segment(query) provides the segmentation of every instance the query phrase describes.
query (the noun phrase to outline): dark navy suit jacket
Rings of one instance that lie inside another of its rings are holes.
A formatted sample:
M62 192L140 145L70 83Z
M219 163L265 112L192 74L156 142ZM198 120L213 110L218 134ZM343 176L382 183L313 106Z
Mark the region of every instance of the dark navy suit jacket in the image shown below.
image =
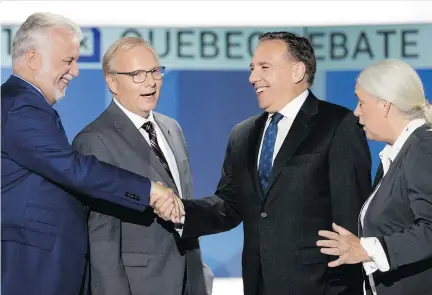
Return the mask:
M1 207L2 295L79 295L85 272L87 245L86 207L76 197L101 199L143 212L148 204L151 185L149 180L132 173L98 161L94 156L84 156L74 151L68 141L58 114L48 103L43 95L35 87L16 76L11 76L1 87Z

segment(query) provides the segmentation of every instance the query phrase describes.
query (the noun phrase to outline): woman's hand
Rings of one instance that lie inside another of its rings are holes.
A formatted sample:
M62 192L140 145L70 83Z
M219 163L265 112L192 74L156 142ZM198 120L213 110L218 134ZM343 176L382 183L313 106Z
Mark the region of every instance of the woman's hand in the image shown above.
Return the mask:
M329 239L327 240L317 240L317 246L321 247L321 253L340 257L337 260L333 261L328 264L329 267L335 267L339 266L343 264L355 264L363 262L371 261L371 260L367 253L361 245L360 240L357 236L353 234L344 228L333 223L332 225L334 232L330 231L323 230L319 231L318 235L322 237Z

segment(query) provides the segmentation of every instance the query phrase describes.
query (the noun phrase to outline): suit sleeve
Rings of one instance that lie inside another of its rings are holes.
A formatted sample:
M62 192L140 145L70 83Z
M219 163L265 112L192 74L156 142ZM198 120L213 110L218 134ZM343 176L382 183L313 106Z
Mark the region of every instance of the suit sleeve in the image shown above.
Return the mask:
M364 133L359 127L357 118L350 112L340 122L335 132L329 152L329 177L332 207L332 218L335 223L347 229L352 233L357 234L358 228L358 218L361 208L371 192L371 158L367 140Z
M357 235L358 228L357 224L360 211L371 190L371 158L367 140L363 131L359 127L357 118L350 112L341 120L334 134L329 152L329 181L331 197L332 218L335 223L342 226ZM340 294L362 294L362 284L363 280L361 264L355 265L344 265L334 269L329 269L329 285L332 285L334 290L339 290Z
M109 216L95 211L91 211L88 222L90 254L90 262L92 275L91 284L92 294L97 295L115 295L119 294L132 295L121 254L121 220L113 216ZM73 148L77 151L84 155L91 155L95 156L101 161L109 163L113 162L103 141L97 134L86 132L78 135L73 142Z
M407 189L407 197L414 220L412 226L401 231L396 232L388 236L382 237L390 264L390 270L398 269L399 267L432 258L432 187L431 183L432 177L432 138L420 140L410 151L405 160L404 172Z
M222 175L217 188L216 192L214 196L193 200L182 200L185 208L185 223L183 229L182 238L195 238L200 236L218 233L230 230L239 225L242 220L241 212L239 208L236 185L233 176L232 166L233 162L232 155L232 148L235 136L235 127L230 136L222 169Z
M10 110L2 130L8 140L4 142L5 150L11 159L20 165L65 188L90 197L104 200L137 210L144 210L148 204L151 185L149 180L127 171L99 161L93 156L84 156L73 150L66 137L56 124L54 116L46 111L30 105L19 105Z

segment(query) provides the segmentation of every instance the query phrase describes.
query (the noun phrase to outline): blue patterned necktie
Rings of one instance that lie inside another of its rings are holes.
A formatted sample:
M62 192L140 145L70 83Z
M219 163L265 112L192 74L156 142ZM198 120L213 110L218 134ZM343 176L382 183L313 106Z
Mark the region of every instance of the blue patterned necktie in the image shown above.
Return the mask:
M272 165L273 159L274 147L277 135L278 130L277 126L279 122L283 117L283 115L279 113L275 113L272 117L271 121L265 133L264 139L262 145L259 164L258 175L259 173L259 179L261 186L263 192L265 192L267 188L271 173L273 164Z

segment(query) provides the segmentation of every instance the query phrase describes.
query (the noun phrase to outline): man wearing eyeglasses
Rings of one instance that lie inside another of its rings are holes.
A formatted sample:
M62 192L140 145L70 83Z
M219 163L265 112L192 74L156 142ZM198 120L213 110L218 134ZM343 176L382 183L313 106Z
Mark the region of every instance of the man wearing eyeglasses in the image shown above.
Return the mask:
M191 171L183 132L175 120L154 111L159 99L165 68L159 65L157 56L144 39L133 37L125 37L113 43L105 54L103 60L103 69L108 87L113 95L113 100L107 109L93 122L77 135L73 143L74 147L82 153L95 155L98 159L162 183L171 189L179 198L190 199L192 194ZM176 227L175 223L158 218L150 207L141 215L129 210L120 210L108 204L97 204L98 211L91 211L89 218L90 268L92 294L117 295L183 295L210 294L213 277L210 270L202 262L198 239L180 239L181 229ZM174 209L180 210L180 204L171 205Z

